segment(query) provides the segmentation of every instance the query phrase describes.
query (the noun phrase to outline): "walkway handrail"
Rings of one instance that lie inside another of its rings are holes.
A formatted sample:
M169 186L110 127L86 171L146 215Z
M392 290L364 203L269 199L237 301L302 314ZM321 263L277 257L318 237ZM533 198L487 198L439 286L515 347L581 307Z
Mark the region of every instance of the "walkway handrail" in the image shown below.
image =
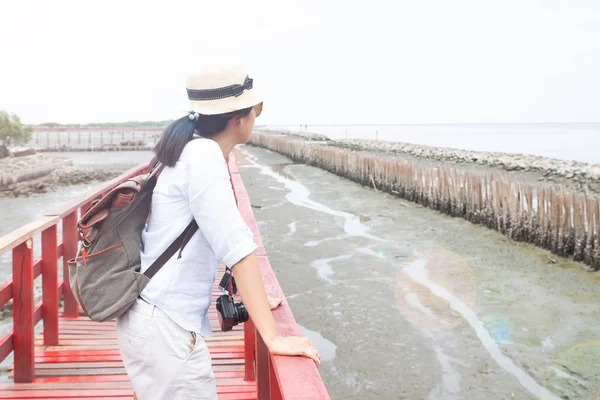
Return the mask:
M294 400L299 399L326 400L330 398L316 366L311 359L303 357L290 357L274 355L270 353L251 320L244 324L245 356L245 380L257 380L258 400ZM255 253L257 257L266 291L272 296L284 298L284 294L279 284L267 257L252 209L249 197L233 156L229 160L229 168L234 192L239 209L246 223L252 232L258 247ZM287 336L301 336L299 329L288 304L284 301L273 313L280 334Z
M79 198L33 222L23 226L0 238L0 255L12 250L12 276L0 286L0 308L5 306L12 298L13 329L0 339L0 361L4 361L14 350L14 381L18 383L31 383L35 377L34 362L34 328L43 319L44 346L58 346L58 328L59 300L64 299L63 315L67 317L78 317L80 308L69 286L67 261L77 255L78 238L76 225L81 212L89 207L92 201L101 197L119 183L129 178L150 171L146 164L131 169L118 177L103 184L92 193ZM42 275L42 300L34 306L34 280ZM41 234L41 257L33 260L33 239L36 234ZM63 280L58 283L58 259L63 257ZM62 222L62 240L57 242L58 224Z

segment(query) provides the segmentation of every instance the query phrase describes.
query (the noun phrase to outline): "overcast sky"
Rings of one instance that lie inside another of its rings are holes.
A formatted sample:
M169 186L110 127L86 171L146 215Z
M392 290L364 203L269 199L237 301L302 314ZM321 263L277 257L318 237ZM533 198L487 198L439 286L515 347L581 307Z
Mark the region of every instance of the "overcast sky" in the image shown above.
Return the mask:
M0 1L0 108L19 114L26 123L48 122L75 123L179 118L187 109L184 77L205 59L220 56L236 57L250 65L256 83L266 92L262 124L529 122L600 122L600 0L401 0L339 1L335 0L175 1Z

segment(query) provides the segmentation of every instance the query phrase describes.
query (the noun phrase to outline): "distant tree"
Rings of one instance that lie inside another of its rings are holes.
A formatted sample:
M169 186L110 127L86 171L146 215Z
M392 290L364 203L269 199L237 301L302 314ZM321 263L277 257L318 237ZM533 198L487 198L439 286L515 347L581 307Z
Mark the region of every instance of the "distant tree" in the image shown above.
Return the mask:
M23 125L19 117L14 114L10 114L6 111L0 110L0 143L6 147L17 144L23 144L28 142L31 138L33 131L31 127Z

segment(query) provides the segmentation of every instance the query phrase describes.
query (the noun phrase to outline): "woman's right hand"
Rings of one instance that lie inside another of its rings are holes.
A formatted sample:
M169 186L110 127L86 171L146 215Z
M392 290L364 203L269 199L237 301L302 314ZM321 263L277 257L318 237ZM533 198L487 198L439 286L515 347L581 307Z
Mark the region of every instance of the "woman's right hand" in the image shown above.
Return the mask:
M294 356L304 356L313 359L317 366L320 364L320 355L308 338L293 336L278 336L270 341L267 345L271 353L279 355Z

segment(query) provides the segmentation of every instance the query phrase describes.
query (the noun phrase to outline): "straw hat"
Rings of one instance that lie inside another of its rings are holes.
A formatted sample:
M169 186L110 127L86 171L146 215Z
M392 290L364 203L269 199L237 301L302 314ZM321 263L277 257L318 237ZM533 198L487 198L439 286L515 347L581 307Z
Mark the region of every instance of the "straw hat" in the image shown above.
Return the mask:
M238 64L224 64L216 65L204 65L202 72L187 75L186 87L191 110L201 114L208 115L223 114L255 106L263 101L262 96L255 83L244 67Z

